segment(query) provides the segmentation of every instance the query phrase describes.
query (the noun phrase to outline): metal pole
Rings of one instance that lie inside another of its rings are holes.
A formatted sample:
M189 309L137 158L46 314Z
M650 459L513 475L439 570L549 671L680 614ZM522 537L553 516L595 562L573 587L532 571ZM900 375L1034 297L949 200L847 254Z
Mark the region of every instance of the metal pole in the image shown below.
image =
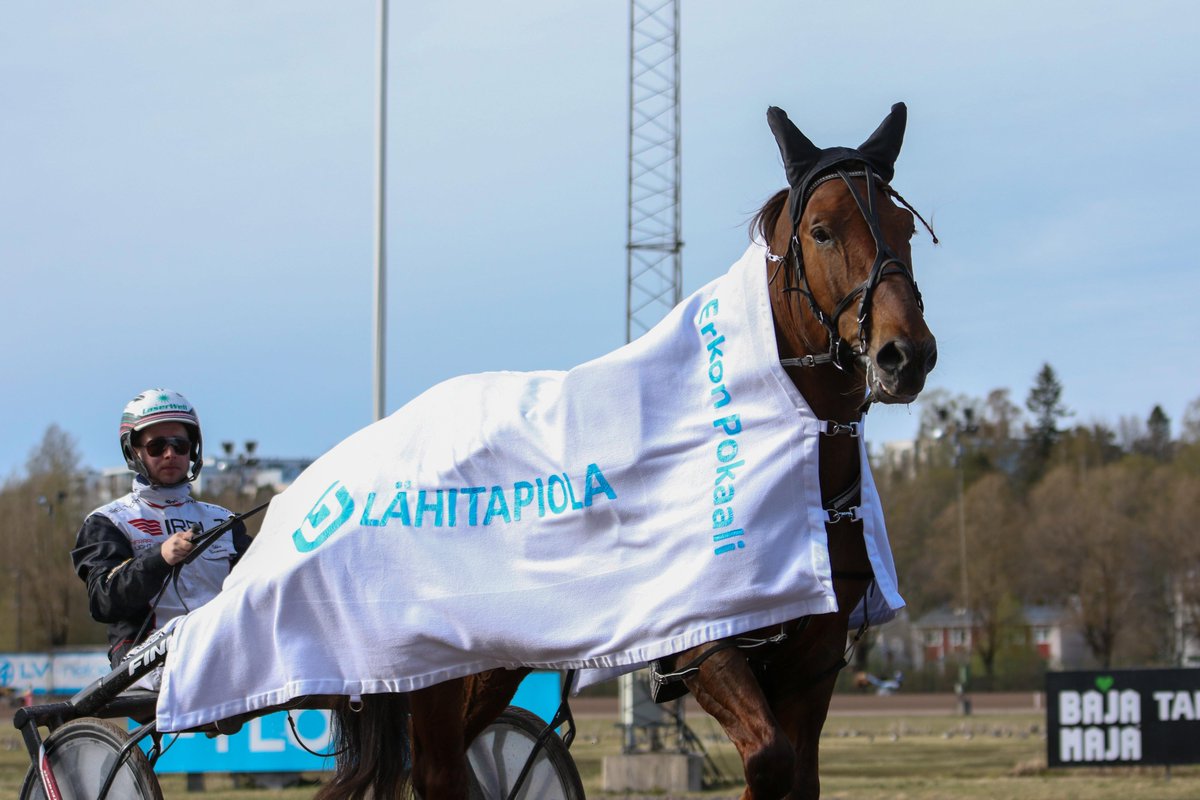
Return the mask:
M679 304L682 298L682 200L681 101L680 16L680 3L676 1L673 8L673 55L674 77L673 107L674 119L674 201L673 262L672 276L673 288L672 307Z
M628 146L627 161L627 264L625 341L629 344L633 339L632 329L633 303L634 254L633 245L634 235L633 222L634 188L635 130L636 125L635 118L636 28L636 0L631 0L630 7L628 110L629 129L627 142Z
M19 652L23 651L24 647L22 632L23 632L23 588L22 584L23 580L23 571L19 568L13 568L15 580L14 581L16 596L16 650Z
M385 412L385 345L386 321L386 135L388 0L379 0L379 36L378 51L379 87L376 134L377 138L377 174L375 198L376 214L376 229L374 275L375 279L374 328L374 394L373 419L381 420Z
M958 463L958 521L960 544L961 586L963 605L968 621L968 637L970 634L970 622L971 616L967 564L967 546L965 528L964 469L962 461L962 445L956 432L956 459Z

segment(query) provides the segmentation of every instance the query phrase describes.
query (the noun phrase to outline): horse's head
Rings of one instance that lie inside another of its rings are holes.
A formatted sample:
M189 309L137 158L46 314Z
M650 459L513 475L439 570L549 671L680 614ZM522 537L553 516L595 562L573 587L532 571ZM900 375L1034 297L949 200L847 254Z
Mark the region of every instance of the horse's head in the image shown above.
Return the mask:
M906 119L906 106L897 103L879 128L858 148L816 148L778 108L770 108L767 117L781 149L790 187L784 212L782 192L775 218L762 226L775 272L785 269L788 289L800 295L811 314L805 316L809 331L798 331L807 359L791 359L792 363L832 363L840 368L861 367L872 399L887 403L909 403L919 394L937 359L936 341L924 321L923 304L912 272L910 240L915 231L913 212L889 185L903 138ZM814 337L829 341L826 354L812 353Z

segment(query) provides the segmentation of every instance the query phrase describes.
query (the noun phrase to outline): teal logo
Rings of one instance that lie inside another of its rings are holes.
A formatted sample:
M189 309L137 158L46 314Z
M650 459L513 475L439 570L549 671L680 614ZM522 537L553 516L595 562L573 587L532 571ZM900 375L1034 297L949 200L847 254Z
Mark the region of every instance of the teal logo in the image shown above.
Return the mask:
M355 506L354 501L347 489L335 480L321 495L306 516L300 527L293 533L293 542L298 552L305 553L312 551L319 546L334 533L352 516Z

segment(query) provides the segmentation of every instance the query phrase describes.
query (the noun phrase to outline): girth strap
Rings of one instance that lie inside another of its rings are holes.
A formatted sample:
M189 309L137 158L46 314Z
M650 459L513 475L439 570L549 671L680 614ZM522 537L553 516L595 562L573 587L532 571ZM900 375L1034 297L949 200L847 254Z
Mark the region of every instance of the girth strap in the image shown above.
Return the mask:
M721 640L695 658L684 667L664 672L662 669L673 657L650 661L651 696L655 703L667 702L687 694L687 689L681 684L684 678L697 672L703 663L718 652L735 647L742 650L750 650L783 642L791 635L801 633L809 624L809 617L803 617L795 621L796 627L794 631L788 632L788 623L781 624L779 632L772 636L760 639L741 637Z
M861 485L861 471L850 486L831 501L830 506L824 509L827 516L827 523L834 523L845 520L858 521L862 519L860 506L852 505L860 495Z

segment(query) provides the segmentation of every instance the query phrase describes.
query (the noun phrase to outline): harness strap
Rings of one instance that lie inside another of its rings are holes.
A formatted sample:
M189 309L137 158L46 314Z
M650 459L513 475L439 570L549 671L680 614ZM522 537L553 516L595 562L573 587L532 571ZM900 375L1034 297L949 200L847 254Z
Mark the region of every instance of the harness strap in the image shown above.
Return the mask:
M829 352L817 355L805 355L801 357L780 359L780 363L784 366L809 367L815 367L820 365L834 363L834 358Z
M860 506L852 505L859 495L861 488L861 470L851 485L832 500L829 507L824 509L828 517L828 522L833 523L844 520L857 521L862 519Z
M835 580L840 578L846 580L873 581L875 577L873 571L832 570L832 576Z
M657 689L663 685L680 681L684 678L699 671L700 666L708 659L717 653L733 647L744 650L754 649L766 645L778 644L786 640L789 635L786 623L780 626L780 632L770 637L760 639L741 637L719 641L710 648L699 655L685 666L671 672L662 673L654 669L651 670L651 677L654 688L653 694L657 694ZM804 617L798 620L798 625L794 633L800 633L807 627L810 617ZM661 659L653 663L660 663Z

